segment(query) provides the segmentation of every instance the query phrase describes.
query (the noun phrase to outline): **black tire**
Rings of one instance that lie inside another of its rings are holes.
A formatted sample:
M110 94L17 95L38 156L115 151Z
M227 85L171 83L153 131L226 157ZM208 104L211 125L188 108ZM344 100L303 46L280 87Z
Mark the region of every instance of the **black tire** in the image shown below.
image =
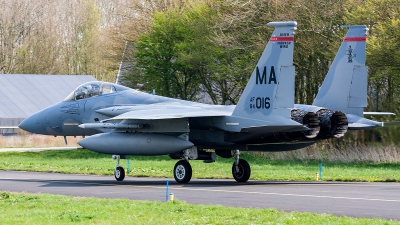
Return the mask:
M177 183L187 183L191 180L192 174L192 168L189 162L188 162L184 160L181 160L177 162L174 167L174 177Z
M236 171L236 167L234 162L232 168L232 174L234 179L238 182L247 182L250 177L251 173L251 169L250 166L247 161L243 159L239 159L238 171Z
M125 177L125 171L123 167L117 167L114 172L115 179L118 181L123 181Z

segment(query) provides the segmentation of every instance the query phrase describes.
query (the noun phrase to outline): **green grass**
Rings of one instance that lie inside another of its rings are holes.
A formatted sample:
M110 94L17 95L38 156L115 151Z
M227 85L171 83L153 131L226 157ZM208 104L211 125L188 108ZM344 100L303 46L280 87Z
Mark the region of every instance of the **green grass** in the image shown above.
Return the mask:
M115 162L110 155L101 154L86 150L74 150L72 151L54 151L32 152L8 152L0 153L0 170L12 170L86 174L112 175ZM245 159L250 163L252 171L251 179L258 180L291 180L306 181L315 180L315 175L319 170L319 166L320 162L311 160L306 162L297 160L271 160L261 156L242 154L240 157ZM400 163L357 163L323 162L323 181L364 181L373 182L380 181L385 182L387 181L396 182L400 181ZM131 158L131 172L128 176L143 177L152 177L173 178L172 170L177 160L173 160L166 156L151 156L147 157L135 156ZM231 170L233 159L224 159L218 157L216 163L206 164L201 161L190 161L193 168L193 178L213 178L232 179ZM127 160L121 160L121 166L127 168Z
M326 214L304 213L293 212L287 213L273 209L238 208L210 205L193 205L177 200L173 202L142 201L138 201L123 199L108 199L64 196L45 194L28 194L20 193L0 192L0 224L297 224L400 224L400 221L392 221L380 219L373 219L340 217Z

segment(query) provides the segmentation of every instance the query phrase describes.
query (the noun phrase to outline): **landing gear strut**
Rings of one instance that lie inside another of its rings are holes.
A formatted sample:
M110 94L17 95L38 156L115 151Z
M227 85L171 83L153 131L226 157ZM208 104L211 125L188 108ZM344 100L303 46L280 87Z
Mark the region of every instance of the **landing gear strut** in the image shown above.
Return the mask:
M240 154L239 150L236 150L234 155L235 161L232 166L232 174L234 179L238 182L246 182L250 178L251 170L249 165L247 161L243 159L240 159L239 154L240 156Z
M116 180L119 181L123 181L125 177L125 171L123 167L119 166L121 156L119 155L113 155L113 159L117 160L117 162L115 166L114 175Z

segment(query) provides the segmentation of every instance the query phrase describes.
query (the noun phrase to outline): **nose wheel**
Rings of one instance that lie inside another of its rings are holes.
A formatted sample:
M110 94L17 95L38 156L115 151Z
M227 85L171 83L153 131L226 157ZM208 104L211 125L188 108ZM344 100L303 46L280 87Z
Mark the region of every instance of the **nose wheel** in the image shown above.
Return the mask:
M120 160L121 156L119 155L114 155L111 157L117 161L117 162L115 166L114 172L114 176L117 181L123 181L125 177L125 171L123 167L119 166L120 162Z
M115 179L118 181L123 181L125 177L125 171L123 167L116 167L114 173Z

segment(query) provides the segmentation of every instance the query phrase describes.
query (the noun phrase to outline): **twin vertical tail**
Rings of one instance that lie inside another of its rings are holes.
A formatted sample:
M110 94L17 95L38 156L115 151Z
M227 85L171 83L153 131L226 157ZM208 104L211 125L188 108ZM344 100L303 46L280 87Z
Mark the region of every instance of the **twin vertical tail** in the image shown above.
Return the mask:
M364 25L357 25L355 26L343 26L349 29L334 60L322 85L314 101L313 105L328 108L332 110L342 111L347 114L352 114L363 117L363 111L367 104L367 72L368 68L365 66L366 50L366 38L368 34L368 28Z
M271 22L266 25L276 27L256 67L253 72L247 85L236 107L233 112L232 116L248 118L259 120L266 120L271 119L271 116L282 116L289 119L291 118L290 112L293 107L294 101L294 81L295 69L293 65L294 36L297 24L295 21L290 21L286 22Z

